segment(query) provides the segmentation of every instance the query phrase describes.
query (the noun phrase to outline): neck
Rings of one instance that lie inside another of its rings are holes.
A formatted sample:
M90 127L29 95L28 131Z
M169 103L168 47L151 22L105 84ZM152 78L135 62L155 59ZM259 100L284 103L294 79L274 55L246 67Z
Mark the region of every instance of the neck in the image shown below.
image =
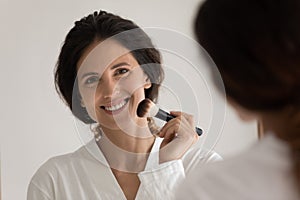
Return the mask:
M264 130L266 132L270 131L277 135L278 136L283 139L289 134L293 134L293 132L299 132L299 126L300 112L297 110L289 107L276 112L266 112L261 114L261 120L263 124Z
M133 133L126 133L121 130L113 130L105 128L102 128L103 134L98 144L99 147L103 153L107 160L111 168L116 169L120 171L133 172L140 172L145 168L146 162L155 140L155 137L151 133L148 127L143 127L145 128L137 127ZM144 136L141 138L138 136L140 135Z
M155 138L151 133L148 127L138 127L132 128L129 133L127 129L125 133L123 130L113 130L103 127L102 126L103 134L103 139L101 139L102 143L104 142L106 143L108 142L114 145L123 150L135 153L146 153L150 152L152 146Z

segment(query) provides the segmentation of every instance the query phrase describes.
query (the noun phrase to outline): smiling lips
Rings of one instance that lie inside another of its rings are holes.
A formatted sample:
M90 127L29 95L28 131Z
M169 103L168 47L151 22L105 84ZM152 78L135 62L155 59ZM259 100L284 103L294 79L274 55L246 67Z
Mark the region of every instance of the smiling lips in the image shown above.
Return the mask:
M105 112L109 114L116 114L120 112L121 112L121 111L125 106L128 102L130 98L126 98L124 99L120 102L116 104L108 106L100 106L100 108L104 109Z

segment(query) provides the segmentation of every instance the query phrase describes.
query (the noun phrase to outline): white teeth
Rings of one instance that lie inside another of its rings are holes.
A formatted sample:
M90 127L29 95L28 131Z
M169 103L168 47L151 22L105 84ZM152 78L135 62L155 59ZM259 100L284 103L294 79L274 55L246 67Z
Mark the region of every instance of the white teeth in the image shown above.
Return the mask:
M104 109L110 111L114 111L119 109L125 105L126 103L125 99L124 101L119 104L109 107L110 106L105 107L107 106L103 107L106 108Z

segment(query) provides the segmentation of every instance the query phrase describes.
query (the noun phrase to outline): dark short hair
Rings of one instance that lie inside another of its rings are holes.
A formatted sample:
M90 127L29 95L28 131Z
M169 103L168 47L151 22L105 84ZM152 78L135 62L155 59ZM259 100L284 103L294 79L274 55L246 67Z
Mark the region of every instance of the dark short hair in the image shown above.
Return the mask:
M296 0L281 0L277 1L261 0L209 0L204 2L200 9L195 22L195 32L199 42L208 52L216 64L220 72L223 79L227 95L236 101L241 105L249 109L262 110L275 110L284 107L289 104L296 105L300 105L300 83L299 79L300 73L300 1Z
M130 52L137 61L150 80L152 85L149 89L145 89L145 97L150 99L155 102L157 101L159 88L164 77L164 73L161 64L161 56L159 51L154 46L148 35L133 22L129 20L121 18L121 17L105 11L101 11L99 12L95 12L75 22L74 26L68 33L61 49L55 71L55 85L57 92L70 109L75 116L85 123L89 124L95 122L88 114L85 108L80 105L81 98L78 89L78 84L76 83L77 67L78 62L87 47L97 40L102 41L121 33L126 33L126 31L134 30L135 34L128 34L117 41L126 48L133 51Z
M258 111L262 113L280 113L280 115L275 115L285 124L284 131L274 133L281 139L285 141L289 144L294 164L294 177L298 184L297 188L300 194L300 77L300 0L294 0L206 0L200 8L197 15L195 23L195 32L200 43L208 52L216 64L219 70L225 85L226 94L243 107L253 111ZM288 112L288 116L283 113Z

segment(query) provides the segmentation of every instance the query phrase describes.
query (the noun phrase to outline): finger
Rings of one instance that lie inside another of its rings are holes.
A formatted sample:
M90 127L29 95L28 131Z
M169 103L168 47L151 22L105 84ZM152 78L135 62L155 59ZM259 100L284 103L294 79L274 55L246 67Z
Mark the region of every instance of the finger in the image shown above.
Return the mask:
M179 118L175 118L171 120L164 125L161 129L159 135L160 137L164 137L165 131L171 127L176 126L180 126L181 122L181 119ZM177 124L179 125L176 125Z
M170 114L176 117L180 116L182 113L183 112L177 111L170 111Z
M194 116L191 114L182 112L181 115L182 116L188 120L190 122L194 123Z
M176 117L180 117L178 116L184 117L189 120L193 119L194 116L190 114L178 111L171 111L170 114Z
M181 119L176 118L171 120L162 128L162 129L159 135L161 137L166 137L165 135L169 129L172 130L174 130L174 132L178 133L178 136L189 137L188 135L195 134L196 134L195 129L194 131L194 126L191 126L190 124L185 118Z
M166 129L164 133L164 138L168 140L169 141L173 140L176 135L177 137L177 135L179 131L180 125L178 124L173 125L175 126L171 126Z
M177 135L180 124L176 123L171 123L169 124L167 125L169 126L165 126L163 131L158 135L163 138L164 138L163 142L165 145L172 141L176 135Z
M185 119L185 122L177 123L173 122L175 123L170 124L164 128L163 132L160 135L160 137L168 138L172 138L173 139L175 135L179 136L177 137L182 139L184 138L186 139L195 137L197 135L195 131L195 129L194 131Z
M194 120L194 116L190 114L182 112L176 111L171 111L170 114L172 114L174 116L181 116L182 118L186 118L190 125L194 126L195 122Z
M172 127L170 127L166 130L165 131L164 138L161 144L161 148L165 147L167 145L172 142L177 135L176 128Z

